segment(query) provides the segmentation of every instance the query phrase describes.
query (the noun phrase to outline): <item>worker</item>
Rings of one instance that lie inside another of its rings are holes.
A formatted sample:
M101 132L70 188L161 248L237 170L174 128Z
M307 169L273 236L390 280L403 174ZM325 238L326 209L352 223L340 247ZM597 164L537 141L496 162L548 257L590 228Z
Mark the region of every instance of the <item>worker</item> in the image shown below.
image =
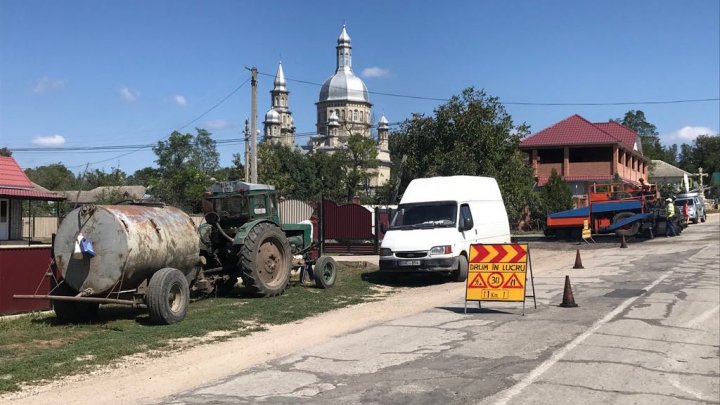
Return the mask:
M676 236L676 231L673 223L675 215L675 207L671 198L667 198L666 200L666 237L672 237Z

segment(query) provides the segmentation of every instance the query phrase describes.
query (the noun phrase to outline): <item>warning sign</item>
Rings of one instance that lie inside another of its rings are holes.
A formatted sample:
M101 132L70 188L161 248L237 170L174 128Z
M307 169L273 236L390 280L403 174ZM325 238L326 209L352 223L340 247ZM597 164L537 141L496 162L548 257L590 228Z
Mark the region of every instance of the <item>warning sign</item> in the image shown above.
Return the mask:
M497 301L524 302L525 298L528 246L524 244L503 244L479 245L471 245L469 257L469 272L466 293L466 301Z

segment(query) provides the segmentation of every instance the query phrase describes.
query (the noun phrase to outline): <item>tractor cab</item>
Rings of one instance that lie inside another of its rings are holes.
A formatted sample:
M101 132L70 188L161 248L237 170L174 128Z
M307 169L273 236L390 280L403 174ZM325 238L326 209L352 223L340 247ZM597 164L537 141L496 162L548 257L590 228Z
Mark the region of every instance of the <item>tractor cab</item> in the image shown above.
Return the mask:
M215 182L204 196L203 207L203 212L214 212L218 215L220 224L225 229L234 228L255 220L264 219L279 224L279 218L277 203L277 193L274 187L269 185L236 181Z

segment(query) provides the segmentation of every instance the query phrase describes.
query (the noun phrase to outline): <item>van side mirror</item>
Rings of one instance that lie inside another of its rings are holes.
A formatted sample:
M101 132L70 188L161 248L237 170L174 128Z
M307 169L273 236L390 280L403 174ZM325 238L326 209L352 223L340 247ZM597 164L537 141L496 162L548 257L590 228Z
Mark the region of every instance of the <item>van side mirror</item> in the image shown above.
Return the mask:
M461 229L460 230L464 232L465 231L471 230L474 226L474 224L473 219L469 217L465 217L461 225Z

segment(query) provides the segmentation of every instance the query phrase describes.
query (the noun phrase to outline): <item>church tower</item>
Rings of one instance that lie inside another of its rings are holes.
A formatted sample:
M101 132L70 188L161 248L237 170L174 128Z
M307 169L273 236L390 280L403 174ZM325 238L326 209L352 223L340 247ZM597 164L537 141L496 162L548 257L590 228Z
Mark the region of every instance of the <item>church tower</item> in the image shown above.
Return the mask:
M367 137L371 137L371 117L372 105L369 101L367 88L363 81L352 72L352 51L351 40L344 25L337 40L336 53L336 72L324 82L320 91L319 100L316 104L317 110L317 121L316 126L318 135L311 137L311 143L313 147L319 147L335 142L328 142L328 125L329 119L334 113L337 117L339 126L337 130L337 138L333 140L343 145L351 134L360 134Z
M289 110L288 98L289 94L283 69L282 63L279 63L276 75L274 81L274 86L270 93L271 95L271 109L265 114L264 129L264 138L266 142L277 143L293 147L295 140L295 128L292 114Z

